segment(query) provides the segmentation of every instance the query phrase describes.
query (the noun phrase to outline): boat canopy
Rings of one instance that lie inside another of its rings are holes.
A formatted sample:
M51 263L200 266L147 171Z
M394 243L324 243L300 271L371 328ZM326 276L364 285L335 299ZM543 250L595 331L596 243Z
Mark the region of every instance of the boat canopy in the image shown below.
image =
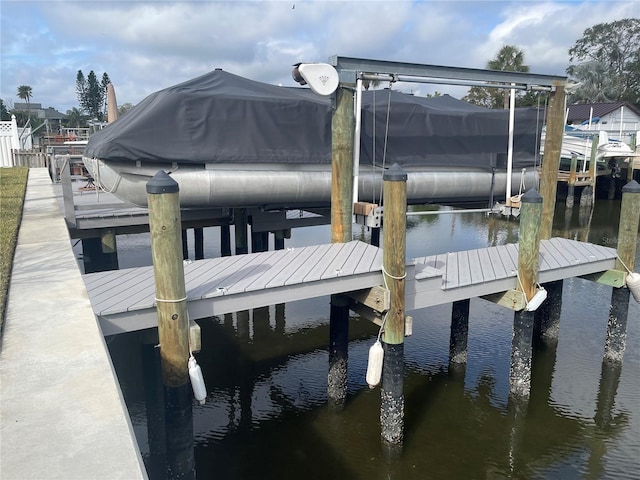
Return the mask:
M331 98L317 96L306 88L283 87L258 82L217 69L202 76L151 94L116 121L90 137L84 156L108 161L213 164L282 163L331 164ZM404 167L421 166L490 168L498 162L499 169L508 149L508 111L488 109L457 100L447 95L426 98L387 89L363 92L362 111L361 164L382 164L386 142L386 164L398 163ZM537 113L535 109L516 109L514 137L514 168L534 166L536 151Z

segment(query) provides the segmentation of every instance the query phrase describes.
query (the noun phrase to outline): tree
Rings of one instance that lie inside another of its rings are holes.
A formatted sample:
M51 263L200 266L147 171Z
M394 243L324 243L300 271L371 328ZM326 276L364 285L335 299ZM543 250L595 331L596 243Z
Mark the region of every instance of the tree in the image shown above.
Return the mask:
M119 106L118 107L118 112L119 116L122 116L123 115L133 108L133 105L130 103L125 103Z
M504 45L499 51L494 58L487 62L486 68L494 70L521 72L529 72L529 66L524 64L525 53L514 45ZM509 90L486 87L471 87L468 93L462 100L489 108L509 108Z
M11 120L11 115L8 111L6 106L3 100L0 99L0 121L7 121Z
M640 103L640 18L629 18L608 23L601 23L588 28L583 32L583 36L569 49L570 61L574 62L567 68L567 72L571 79L583 83L576 91L575 98L585 102L595 102L597 98L605 98L611 101L628 101L632 103ZM611 77L605 80L605 76Z
M22 85L18 87L18 91L17 96L21 99L26 101L27 105L27 119L31 118L30 117L30 100L32 96L32 87L31 87L27 85Z
M69 128L78 128L85 127L87 123L87 119L86 118L79 109L74 107L70 110L67 110L66 114L67 116L66 123Z
M104 120L104 114L106 95L106 86L110 81L108 76L105 72L102 78L102 82L99 82L95 73L92 69L86 78L81 70L79 70L76 79L76 91L80 104L81 110L88 114L91 118L100 121Z

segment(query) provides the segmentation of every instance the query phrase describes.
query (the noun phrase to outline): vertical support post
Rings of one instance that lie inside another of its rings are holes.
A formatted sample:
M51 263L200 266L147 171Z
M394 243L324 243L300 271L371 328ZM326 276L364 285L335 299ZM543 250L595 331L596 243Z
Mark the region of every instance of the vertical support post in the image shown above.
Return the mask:
M636 157L630 157L629 160L627 174L627 183L634 179L634 169ZM631 138L630 147L633 152L637 152L637 144L638 140L637 136L637 132L632 134Z
M594 204L596 184L597 174L597 168L596 161L599 139L599 135L597 132L592 138L592 140L589 164L589 173L590 185L584 187L581 194L580 203L580 207L590 207Z
M371 245L379 247L380 245L380 228L378 227L372 227L371 232Z
M567 196L565 204L567 208L573 208L574 204L575 190L575 186L577 174L577 155L574 153L572 156L571 161L570 172L567 191Z
M194 240L195 260L199 260L204 259L204 233L203 228L194 228Z
M248 252L248 238L247 229L248 225L246 211L245 209L236 209L235 216L235 251L236 255L247 254Z
M353 147L354 125L354 108L353 91L341 86L336 90L336 107L332 117L332 182L331 205L331 243L348 242L352 240L353 190Z
M564 129L565 87L564 82L555 82L555 89L551 94L549 105L549 109L542 167L540 191L543 198L543 204L540 234L542 239L547 239L551 238L555 205L557 190L557 178L560 162L561 147Z
M340 85L335 94L335 108L332 118L332 178L331 201L331 243L345 243L352 240L353 190L353 148L354 126L354 104L353 91ZM328 384L327 394L330 407L337 409L342 407L346 398L348 359L348 346L349 310L348 303L341 295L331 295L330 338Z
M521 201L520 226L518 260L518 287L525 295L527 302L531 300L537 291L537 280L539 253L541 219L543 207L543 199L538 192L532 189L523 195ZM522 398L528 398L530 394L532 346L534 318L534 312L525 310L515 312L512 341L510 373L510 394Z
M397 164L395 164L383 174L384 204L385 211L383 221L383 274L386 285L390 292L390 308L385 319L383 341L384 353L381 398L381 436L384 443L397 446L402 444L404 431L404 397L403 390L404 356L405 312L406 222L406 193L407 173Z
M616 269L625 271L627 268L633 272L635 260L636 248L638 240L638 229L640 221L640 185L634 179L622 188L622 202L619 222ZM626 347L626 334L630 292L626 286L619 288L613 288L605 344L604 360L622 363L624 351Z
M225 224L220 226L220 233L221 255L222 257L231 256L231 245L230 228L230 224Z
M189 258L188 245L187 230L186 229L182 229L181 241L182 249L183 260L188 260Z
M183 264L181 256L181 221L178 184L165 171L159 171L146 185L156 297L162 374L165 396L167 449L167 472L169 478L195 478L195 469L192 414L192 396L188 371L189 345L189 327Z
M344 295L331 295L330 321L329 332L329 362L327 395L330 408L337 411L343 408L347 393L348 361L349 305L349 301Z
M467 362L468 325L469 317L470 299L466 299L453 302L449 352L449 362L450 368L453 367L458 369L465 366Z
M277 250L283 250L285 246L285 234L284 230L278 230L274 232L274 249Z

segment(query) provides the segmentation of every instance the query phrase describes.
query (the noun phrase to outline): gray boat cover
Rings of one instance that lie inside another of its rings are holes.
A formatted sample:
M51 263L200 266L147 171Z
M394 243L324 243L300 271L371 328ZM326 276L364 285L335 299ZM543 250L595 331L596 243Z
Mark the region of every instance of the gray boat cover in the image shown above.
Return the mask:
M332 103L330 98L316 95L306 88L281 87L254 81L217 69L202 76L151 94L119 119L91 136L85 151L85 156L111 161L186 163L286 163L329 164L331 160L331 125ZM361 163L382 163L386 145L385 164L390 165L396 162L405 167L421 165L487 168L506 155L508 142L508 111L486 109L453 98L447 95L431 98L419 97L387 89L363 92ZM537 115L535 109L517 109L515 125L514 168L533 166L536 149Z

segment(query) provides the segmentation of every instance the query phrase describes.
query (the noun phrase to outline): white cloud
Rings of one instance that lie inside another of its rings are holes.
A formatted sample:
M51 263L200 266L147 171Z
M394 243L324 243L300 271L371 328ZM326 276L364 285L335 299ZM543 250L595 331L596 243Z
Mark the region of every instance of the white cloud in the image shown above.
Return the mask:
M505 43L514 44L525 51L527 62L536 73L563 74L568 63L568 50L586 28L596 23L640 16L640 2L636 1L442 1L289 1L186 1L2 2L0 98L15 101L17 86L26 84L32 86L35 101L64 111L76 105L75 80L77 71L108 73L116 87L119 103L137 103L150 93L218 68L257 80L293 86L290 74L292 64L301 61L324 61L332 55L465 67L483 67ZM460 96L465 92L458 87L414 85L409 88L417 94L431 93L436 90Z

